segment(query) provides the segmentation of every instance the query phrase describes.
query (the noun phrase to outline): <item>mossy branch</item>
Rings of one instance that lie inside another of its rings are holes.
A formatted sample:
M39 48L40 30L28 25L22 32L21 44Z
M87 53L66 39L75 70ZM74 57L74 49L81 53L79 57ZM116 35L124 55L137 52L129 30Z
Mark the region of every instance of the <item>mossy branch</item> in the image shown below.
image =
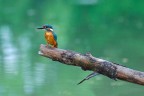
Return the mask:
M85 71L87 70L94 71L104 75L112 79L118 79L130 82L141 85L144 85L144 72L137 71L129 68L127 68L118 64L113 63L106 60L100 59L92 56L90 53L82 54L72 51L60 49L56 48L46 47L46 45L41 44L40 47L39 55L41 55L51 59L54 61L58 61L62 63L63 64L77 66L83 68L81 69Z

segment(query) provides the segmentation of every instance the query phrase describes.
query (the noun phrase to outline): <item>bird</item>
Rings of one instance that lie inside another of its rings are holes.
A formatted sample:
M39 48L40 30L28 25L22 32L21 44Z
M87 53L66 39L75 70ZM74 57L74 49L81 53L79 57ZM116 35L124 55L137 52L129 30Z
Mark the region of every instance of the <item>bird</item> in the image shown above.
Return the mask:
M46 24L41 27L37 28L38 29L45 29L45 38L47 42L47 44L54 48L57 48L58 46L57 39L57 35L54 33L52 25Z

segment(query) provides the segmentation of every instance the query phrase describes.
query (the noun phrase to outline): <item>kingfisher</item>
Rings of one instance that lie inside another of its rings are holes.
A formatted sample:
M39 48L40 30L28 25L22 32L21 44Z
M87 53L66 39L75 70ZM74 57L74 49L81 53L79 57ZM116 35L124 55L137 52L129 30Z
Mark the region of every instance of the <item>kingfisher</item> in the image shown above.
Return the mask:
M41 27L36 29L45 29L45 38L49 46L50 44L53 48L57 48L58 46L57 39L57 35L54 33L53 28L51 25L46 24Z

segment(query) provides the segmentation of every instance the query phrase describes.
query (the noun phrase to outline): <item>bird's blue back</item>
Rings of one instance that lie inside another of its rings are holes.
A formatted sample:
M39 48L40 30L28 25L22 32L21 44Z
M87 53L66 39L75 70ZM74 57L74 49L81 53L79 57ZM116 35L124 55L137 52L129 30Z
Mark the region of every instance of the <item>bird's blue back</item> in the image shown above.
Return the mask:
M53 35L55 40L57 41L57 36L53 31L52 33Z

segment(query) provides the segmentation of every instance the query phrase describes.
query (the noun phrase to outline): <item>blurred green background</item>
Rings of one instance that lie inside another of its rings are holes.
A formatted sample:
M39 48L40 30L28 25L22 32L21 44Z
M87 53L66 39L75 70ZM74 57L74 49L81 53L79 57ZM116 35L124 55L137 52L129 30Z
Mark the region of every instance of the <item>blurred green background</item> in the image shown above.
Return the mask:
M144 0L74 0L8 0L0 0L0 96L144 96L144 87L139 85L134 84L118 80L118 81L111 80L104 76L100 75L87 81L80 85L75 85L91 72L85 72L80 69L81 68L64 65L57 62L52 61L49 59L38 55L39 47L40 44L46 44L43 30L36 30L36 28L45 24L49 24L53 25L55 31L58 36L58 40L59 48L76 51L82 53L90 52L93 56L122 64L130 68L142 71L144 71Z

